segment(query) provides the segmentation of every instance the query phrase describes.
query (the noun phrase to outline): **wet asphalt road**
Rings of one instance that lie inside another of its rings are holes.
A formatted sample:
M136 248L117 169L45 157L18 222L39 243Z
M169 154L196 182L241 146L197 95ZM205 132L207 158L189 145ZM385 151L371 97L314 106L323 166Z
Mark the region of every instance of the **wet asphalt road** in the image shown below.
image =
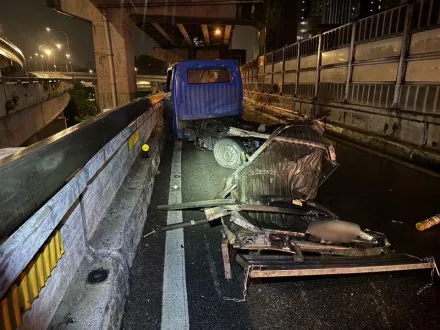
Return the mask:
M223 273L223 266L220 248L221 238L220 227L203 226L185 229L185 258L190 329L333 329L440 329L440 289L438 281L418 296L416 292L430 281L429 271L425 271L364 275L257 280L251 280L247 302L236 303L223 298L240 298L243 287L243 270L237 265L233 265L233 280L225 281ZM359 223L362 227L385 232L397 250L421 256L433 255L440 261L440 225L425 232L418 232L414 226L415 222L440 212L440 179L416 171L390 161L338 143L336 149L340 167L320 190L318 200L346 220ZM162 292L165 234L160 234L152 237L142 239L133 265L131 277L131 292L127 302L123 324L123 329L161 329ZM184 143L182 154L182 194L183 202L213 198L219 187L221 179L228 176L229 171L218 166L210 152L196 150L193 145ZM167 204L173 144L169 143L165 147L159 173L156 178L152 200L144 233L149 232L153 226L166 224L166 212L156 210L156 205ZM196 211L184 211L183 220L201 219L203 215ZM400 220L403 224L391 222Z

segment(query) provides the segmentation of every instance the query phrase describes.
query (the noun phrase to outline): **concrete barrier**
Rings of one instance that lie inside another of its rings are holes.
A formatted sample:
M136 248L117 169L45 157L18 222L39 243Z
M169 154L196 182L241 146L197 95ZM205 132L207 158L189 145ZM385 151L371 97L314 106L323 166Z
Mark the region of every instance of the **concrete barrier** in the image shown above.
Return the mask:
M66 92L48 100L2 117L0 117L0 148L17 147L22 145L35 134L46 127L64 111L70 100L70 94Z
M129 271L144 224L163 145L162 132L162 103L159 102L124 129L98 152L71 178L69 182L7 240L13 240L19 236L32 236L32 228L44 226L49 235L54 229L60 231L65 251L44 286L28 311L24 313L20 329L47 329L51 323L57 328L63 323L67 325L75 321L74 327L97 329L117 328L120 323L128 287L128 279ZM97 268L102 268L108 271L108 278L101 284L87 284L86 280L89 272ZM147 140L150 145L150 158L139 158L141 146ZM32 240L28 239L25 243L32 244Z
M440 155L439 144L430 142L438 139L438 134L440 127L440 117L424 114L417 114L395 109L385 109L334 102L287 97L271 94L245 91L245 106L253 108L276 117L290 118L294 116L305 117L325 117L329 124L328 131L333 134L349 139L361 144L424 166L438 168L440 164Z

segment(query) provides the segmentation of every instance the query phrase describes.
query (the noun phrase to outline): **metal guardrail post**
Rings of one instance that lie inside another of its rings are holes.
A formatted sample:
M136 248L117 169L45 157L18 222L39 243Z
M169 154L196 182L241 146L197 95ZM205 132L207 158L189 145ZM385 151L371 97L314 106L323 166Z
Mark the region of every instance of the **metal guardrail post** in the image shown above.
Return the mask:
M401 49L399 62L395 89L393 101L393 108L397 108L399 103L401 87L405 77L406 63L406 57L408 53L410 41L410 31L412 23L413 10L414 6L413 4L408 4L405 19L402 44Z
M357 26L356 22L352 22L352 33L351 37L349 55L348 62L347 75L345 91L344 102L348 102L350 84L352 77L353 67L353 63L355 52L355 46L356 26Z
M294 95L297 96L298 90L299 79L300 69L300 47L301 41L300 41L296 44L298 45L297 58L296 76L295 88L295 92Z
M263 72L262 76L263 74L262 88L260 92L264 93L265 87L264 89L265 84L265 80L266 72L265 68L266 66L266 54L262 55L263 57Z
M285 65L285 47L283 47L282 50L282 59L281 78L280 95L283 95L284 83Z
M271 70L271 87L269 91L271 92L273 90L274 78L274 52L272 52L272 56L270 57L272 57Z
M315 99L318 98L318 91L320 79L320 73L322 49L322 34L319 34L318 41L317 61L316 67L316 71L315 86L314 97Z

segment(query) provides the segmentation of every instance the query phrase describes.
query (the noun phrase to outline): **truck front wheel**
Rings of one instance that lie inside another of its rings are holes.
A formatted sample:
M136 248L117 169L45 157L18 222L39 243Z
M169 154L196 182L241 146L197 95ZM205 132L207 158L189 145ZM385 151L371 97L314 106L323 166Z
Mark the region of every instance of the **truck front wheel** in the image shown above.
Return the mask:
M213 149L214 157L219 165L225 168L233 169L237 169L243 162L242 158L242 154L244 154L244 151L241 145L236 141L232 139L228 138L222 138L215 143Z

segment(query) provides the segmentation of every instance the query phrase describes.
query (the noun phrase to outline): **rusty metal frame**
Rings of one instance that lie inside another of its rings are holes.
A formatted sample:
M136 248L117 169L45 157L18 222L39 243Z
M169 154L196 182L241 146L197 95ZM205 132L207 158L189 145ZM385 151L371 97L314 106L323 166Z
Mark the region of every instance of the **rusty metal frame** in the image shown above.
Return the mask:
M181 203L177 204L161 205L157 206L157 209L162 210L181 210L199 208L206 208L218 206L223 205L228 205L233 204L235 203L235 199L212 199L214 200L210 200L191 202Z
M221 248L223 260L224 267L225 277L227 280L231 280L232 278L231 262L230 255L230 247L227 236L225 236L222 241Z
M281 268L274 266L271 267L267 265L250 263L243 254L238 254L236 260L245 269L251 266L249 277L253 278L276 277L316 276L329 275L336 275L359 274L384 272L401 271L430 269L435 270L438 276L438 269L434 259L430 258L421 259L405 254L395 254L396 257L402 257L402 261L396 264L370 265L333 266L329 265L316 265L316 258L306 258L304 263L298 265L301 267L287 267ZM358 259L360 265L363 259Z

